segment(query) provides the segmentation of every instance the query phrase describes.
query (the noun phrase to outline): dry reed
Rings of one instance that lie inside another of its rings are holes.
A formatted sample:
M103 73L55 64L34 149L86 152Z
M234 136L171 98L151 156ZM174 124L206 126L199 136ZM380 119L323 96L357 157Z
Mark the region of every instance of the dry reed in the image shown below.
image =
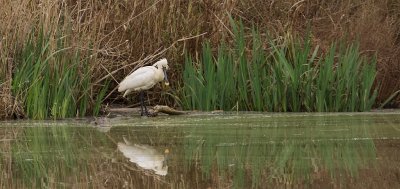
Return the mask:
M172 70L181 70L183 65L183 53L185 49L193 54L200 52L203 39L209 39L213 44L218 44L221 38L231 38L231 31L226 27L229 23L228 14L243 20L247 28L256 25L262 28L267 28L278 36L288 32L304 34L308 23L312 26L312 40L314 45L319 45L321 49L326 51L331 41L336 38L346 36L350 39L358 38L360 42L360 50L367 54L378 54L378 81L380 88L377 102L382 102L394 92L400 89L400 2L393 0L374 1L348 0L335 2L296 0L272 1L254 0L242 1L226 0L222 1L212 0L187 1L183 0L127 1L87 1L83 0L31 1L16 0L12 1L1 0L0 12L0 118L7 118L24 115L19 102L13 100L11 92L11 84L12 76L18 62L15 58L23 46L33 28L44 27L46 31L52 32L70 30L72 36L69 42L70 47L81 50L91 55L89 62L92 73L90 95L94 96L99 90L99 86L103 82L99 78L110 78L114 80L111 84L113 89L122 78L138 66L150 63L162 56L167 57L171 63ZM172 86L177 86L182 76L180 72L172 71L170 77L172 81ZM107 101L122 102L119 94L110 90L107 96ZM152 99L160 94L157 88L148 98ZM398 106L400 102L400 96L392 101L392 106ZM50 48L55 49L55 43ZM174 100L169 99L170 103Z

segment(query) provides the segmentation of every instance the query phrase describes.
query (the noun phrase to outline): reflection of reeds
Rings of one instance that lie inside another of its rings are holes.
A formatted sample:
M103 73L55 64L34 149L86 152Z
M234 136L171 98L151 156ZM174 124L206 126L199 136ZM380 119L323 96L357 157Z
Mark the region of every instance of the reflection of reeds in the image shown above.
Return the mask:
M0 177L0 184L1 188L122 188L131 179L141 180L134 173L121 171L129 168L125 168L123 163L111 163L113 157L109 157L115 150L116 146L110 144L105 135L96 131L92 128L62 126L55 124L51 126L25 127L9 128L9 131L14 133L16 138L9 142L9 146L2 149L0 156L1 161L0 166L2 174ZM148 186L157 185L154 183L148 183ZM42 125L48 125L43 122Z
M341 42L332 44L327 54L320 53L318 47L312 48L310 34L305 37L304 42L288 33L281 41L262 38L259 31L255 29L252 30L251 48L247 51L244 28L240 21L239 25L232 21L233 33L235 37L234 44L228 47L234 49L230 51L226 44L222 43L215 57L208 42L204 44L202 58L194 59L190 56L186 56L185 66L183 78L182 103L186 109L211 110L219 109L228 110L291 111L365 111L370 109L375 101L377 90L371 91L376 77L375 59L369 59L361 55L357 42L348 46ZM264 43L270 44L268 50L263 47Z
M255 188L262 182L279 184L286 183L290 185L308 180L311 181L315 175L328 173L333 180L346 176L357 178L359 169L371 167L376 159L375 147L369 133L370 125L360 124L357 119L349 120L345 123L337 124L336 120L338 116L318 117L291 117L295 120L289 120L285 117L260 118L256 120L244 117L225 120L226 124L209 121L203 120L202 127L196 127L190 130L190 137L185 138L185 152L189 161L194 160L200 164L205 176L209 177L214 169L218 170L218 175L233 182L237 186L253 184ZM242 123L248 123L247 127L241 124L235 126L236 119L240 119Z
M0 129L0 136L2 136L0 143L1 150L0 155L0 188L122 188L126 187L131 188L165 188L169 187L176 188L190 188L196 181L183 180L179 177L173 178L174 182L169 182L164 177L160 177L151 172L147 172L131 163L117 149L116 141L122 141L124 135L133 132L139 136L141 142L149 142L149 139L153 142L161 143L163 141L171 142L172 136L153 128L148 127L144 127L143 133L132 130L126 127L120 128L121 133L106 134L96 131L95 128L80 124L75 127L76 121L60 123L52 122L30 122L13 127L4 128ZM182 171L176 166L174 166L174 172ZM168 132L175 136L177 132ZM33 123L36 127L31 127ZM3 140L9 138L11 140Z
M16 139L12 146L13 171L13 175L16 179L27 183L27 185L49 186L53 185L51 177L64 178L68 175L72 175L74 171L74 167L78 166L77 149L73 143L69 143L72 139L70 134L71 130L67 128L43 128L38 127L32 128L21 129L20 138ZM59 169L64 171L57 171ZM55 165L57 169L54 169Z
M336 113L328 115L322 114L292 114L254 114L213 116L207 115L187 116L173 118L161 117L154 119L122 119L110 120L110 125L115 126L105 134L88 125L77 125L76 120L50 123L33 121L13 123L0 129L0 188L118 188L223 188L234 187L241 188L271 186L276 188L302 186L315 182L327 187L357 183L363 188L372 184L391 182L384 179L396 175L398 170L394 168L398 151L393 149L397 143L378 141L383 148L375 149L375 145L371 138L398 139L398 114L354 114ZM129 138L132 142L156 146L157 150L162 151L166 148L170 150L169 172L166 177L158 177L152 172L147 172L133 164L117 150L117 143L122 142L124 136ZM374 167L376 160L379 165ZM364 179L372 177L376 179Z

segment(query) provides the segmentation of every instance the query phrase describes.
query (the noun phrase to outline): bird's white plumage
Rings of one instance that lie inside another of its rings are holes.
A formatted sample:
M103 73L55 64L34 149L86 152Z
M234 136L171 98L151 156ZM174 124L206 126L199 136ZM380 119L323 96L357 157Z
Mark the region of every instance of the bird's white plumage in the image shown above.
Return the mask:
M123 94L124 97L132 91L141 91L146 90L151 88L157 83L163 80L165 76L163 70L164 69L168 69L168 63L166 59L162 59L157 62L151 66L148 66L142 67L138 69L126 77L119 85L118 91L121 92L125 91L124 96Z
M153 78L157 71L156 67L150 66L145 66L147 67L142 67L137 70L130 75L125 78L120 84L118 90L120 92L124 91L128 89L132 89L135 91L146 90L150 88L155 85L154 79Z

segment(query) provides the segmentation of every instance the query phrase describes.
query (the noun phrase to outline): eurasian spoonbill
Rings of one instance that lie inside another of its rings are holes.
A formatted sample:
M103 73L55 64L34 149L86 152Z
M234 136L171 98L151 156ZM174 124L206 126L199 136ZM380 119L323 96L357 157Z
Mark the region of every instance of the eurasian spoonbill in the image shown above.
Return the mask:
M167 59L164 58L158 61L151 66L142 67L138 69L129 75L119 84L118 91L121 92L125 91L123 97L124 97L133 91L140 91L141 111L141 116L145 115L149 116L149 112L144 104L144 90L147 90L153 87L155 84L164 80L167 87L169 84L166 72L169 69ZM143 110L144 107L144 112Z

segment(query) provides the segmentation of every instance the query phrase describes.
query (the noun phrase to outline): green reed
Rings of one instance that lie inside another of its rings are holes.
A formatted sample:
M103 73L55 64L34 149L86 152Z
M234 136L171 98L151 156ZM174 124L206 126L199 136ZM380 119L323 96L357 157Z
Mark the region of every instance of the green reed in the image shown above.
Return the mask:
M24 108L26 116L33 119L60 118L79 116L84 116L90 114L98 115L100 104L105 94L104 89L108 87L108 84L102 87L100 94L96 96L90 93L91 89L91 78L92 74L88 59L83 57L80 51L74 49L68 45L68 37L61 34L57 35L45 33L42 29L38 31L33 31L19 55L18 63L13 77L13 94Z
M232 44L228 46L226 42L222 42L215 55L209 43L204 43L201 58L194 59L191 55L186 55L183 81L184 85L181 94L182 105L185 109L212 110L218 109L227 110L284 111L365 111L371 109L377 95L377 91L373 89L376 73L376 58L371 59L362 55L356 42L347 45L342 41L332 43L327 53L320 52L319 47L312 47L310 33L303 39L288 34L281 39L263 38L259 30L252 28L250 39L246 38L244 28L241 22L232 22L232 30L234 34L234 39Z

